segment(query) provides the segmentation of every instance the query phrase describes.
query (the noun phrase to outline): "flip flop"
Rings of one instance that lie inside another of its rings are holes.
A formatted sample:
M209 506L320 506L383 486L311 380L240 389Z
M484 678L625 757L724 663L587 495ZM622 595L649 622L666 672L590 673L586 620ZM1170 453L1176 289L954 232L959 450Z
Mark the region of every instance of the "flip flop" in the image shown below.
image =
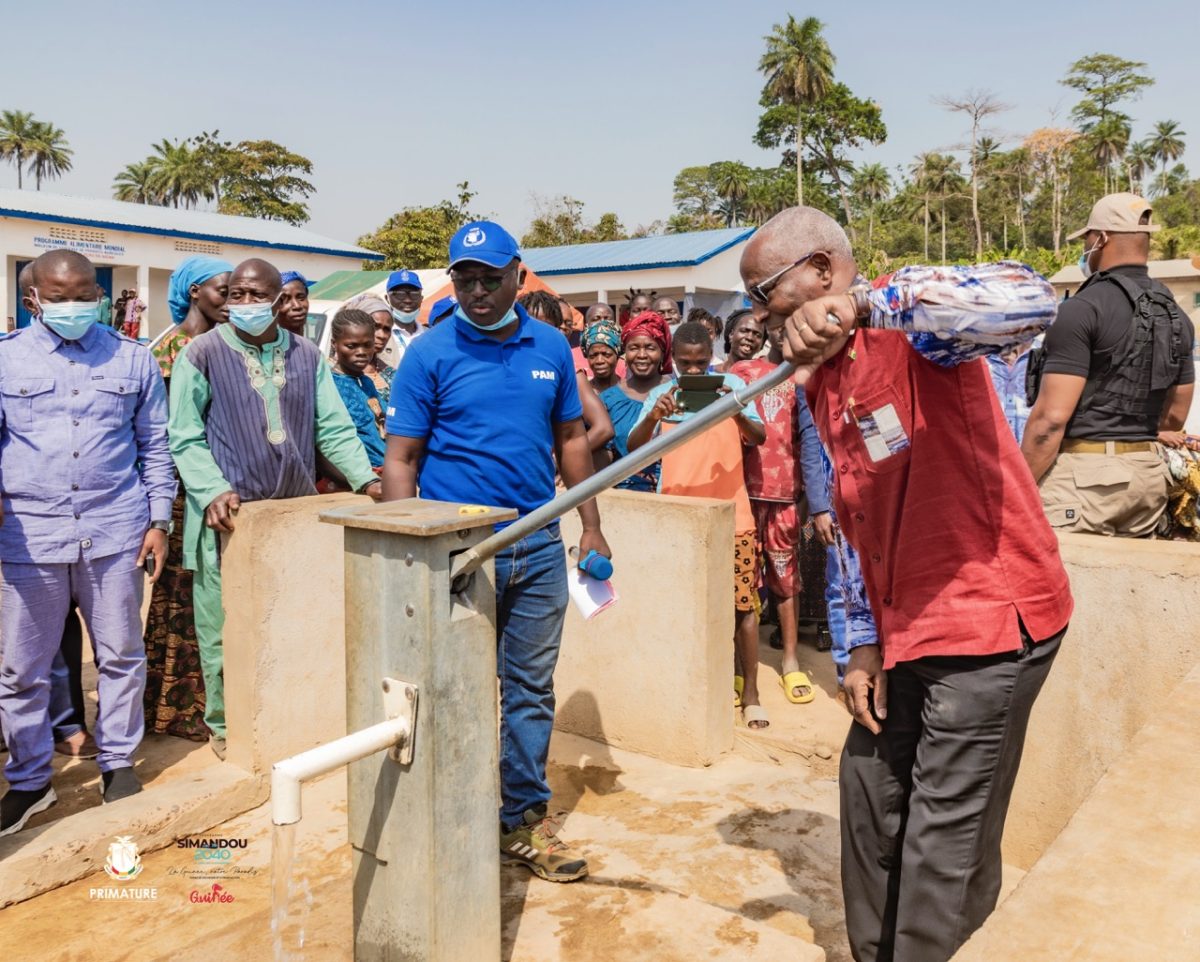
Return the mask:
M747 705L742 708L743 717L749 730L762 730L768 727L770 723L768 715L765 709L760 705Z
M811 681L805 672L797 670L792 672L787 672L780 677L779 682L788 701L794 704L806 704L814 700L815 691ZM806 687L808 691L807 695L799 697L795 696L794 691L798 687Z
M744 677L735 674L734 679L734 707L741 707L741 701L744 688Z

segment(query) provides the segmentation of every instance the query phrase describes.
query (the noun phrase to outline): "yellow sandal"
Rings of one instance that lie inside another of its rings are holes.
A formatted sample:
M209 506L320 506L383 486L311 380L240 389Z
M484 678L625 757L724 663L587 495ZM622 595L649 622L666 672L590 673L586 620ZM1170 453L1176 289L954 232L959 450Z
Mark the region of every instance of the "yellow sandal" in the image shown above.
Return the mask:
M779 679L779 683L782 688L786 698L793 704L806 704L814 700L815 691L811 681L805 672L797 670L783 674ZM796 697L793 690L798 687L804 687L808 689L808 694Z
M744 688L744 677L735 674L734 679L734 707L740 708L742 704L742 695Z

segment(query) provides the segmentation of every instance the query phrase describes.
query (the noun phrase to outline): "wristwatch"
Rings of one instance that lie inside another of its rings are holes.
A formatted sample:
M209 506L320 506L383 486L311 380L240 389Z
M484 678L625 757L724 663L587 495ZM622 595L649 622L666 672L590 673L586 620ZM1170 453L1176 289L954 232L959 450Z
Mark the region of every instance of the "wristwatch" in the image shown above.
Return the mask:
M854 304L856 316L859 320L868 320L871 315L871 306L868 297L870 288L865 285L857 285L848 290L848 295Z
M150 529L156 529L166 532L168 535L173 534L174 528L173 521L152 521L150 524Z

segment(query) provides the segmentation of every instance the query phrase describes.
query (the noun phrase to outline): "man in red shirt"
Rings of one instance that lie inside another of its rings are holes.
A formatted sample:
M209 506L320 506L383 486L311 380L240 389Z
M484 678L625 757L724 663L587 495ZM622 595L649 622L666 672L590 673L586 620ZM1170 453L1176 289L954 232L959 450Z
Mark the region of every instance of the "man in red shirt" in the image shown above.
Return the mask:
M878 629L878 643L852 647L843 685L854 718L840 765L843 888L849 943L858 962L948 960L995 907L1001 879L1000 841L1030 711L1049 670L1073 610L1068 580L1036 489L979 358L1033 339L1054 319L1055 299L1051 285L1027 267L1011 262L973 267L905 268L871 288L856 284L856 266L843 229L824 213L802 207L786 210L758 231L743 253L740 272L758 315L786 319L784 355L801 366L815 422L833 462L836 514L861 560L866 591Z

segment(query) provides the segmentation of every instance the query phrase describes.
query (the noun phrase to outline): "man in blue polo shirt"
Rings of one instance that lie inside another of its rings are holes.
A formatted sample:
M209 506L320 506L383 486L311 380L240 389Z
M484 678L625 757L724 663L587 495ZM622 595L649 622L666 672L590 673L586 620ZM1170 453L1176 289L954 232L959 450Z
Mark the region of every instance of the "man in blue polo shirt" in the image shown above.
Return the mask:
M516 302L521 257L516 241L499 225L484 220L463 226L450 241L450 273L458 304L451 316L410 345L393 384L387 418L388 446L383 475L384 501L421 496L436 500L515 507L522 517L555 497L555 459L566 486L575 486L593 473L569 345L556 329L532 319ZM501 681L501 777L500 846L503 859L524 865L542 878L566 883L586 875L588 865L557 836L559 824L549 813L545 768L554 715L553 679L567 602L566 555L557 520L496 556L498 674ZM594 500L578 509L583 523L580 556L592 550L611 557Z

